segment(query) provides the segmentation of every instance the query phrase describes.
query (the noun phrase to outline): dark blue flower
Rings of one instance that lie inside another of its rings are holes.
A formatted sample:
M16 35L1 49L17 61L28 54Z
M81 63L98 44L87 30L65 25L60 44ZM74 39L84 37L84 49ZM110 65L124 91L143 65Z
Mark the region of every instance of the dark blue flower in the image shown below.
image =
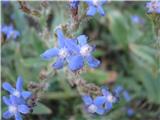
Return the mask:
M8 119L12 118L10 117L15 117L15 120L22 120L21 112L22 114L26 114L29 113L30 109L29 108L26 104L19 102L18 101L22 98L18 98L15 96L11 95L9 99L8 98L4 96L3 99L4 103L8 106L8 110L7 111L3 113L3 118Z
M56 29L56 30L58 41L58 47L56 48L51 48L47 50L43 53L41 55L42 58L46 60L50 60L51 58L56 57L57 59L55 63L54 62L53 66L55 69L59 69L63 67L65 62L67 62L67 61L71 55L72 53L71 49L76 49L74 48L76 44L75 45L74 40L67 38L65 38L61 29L59 28Z
M14 29L12 24L10 25L3 25L1 29L1 32L5 34L7 39L7 40L12 39L16 40L15 39L19 36L20 36L20 33L16 30Z
M105 14L104 9L103 11L102 5L106 3L107 0L86 0L84 1L88 4L87 15L90 16L94 16L96 13L97 11L100 15L104 16Z
M70 7L74 9L77 9L80 2L81 1L75 0L71 0L69 1L70 3Z
M154 0L150 2L147 2L146 5L147 9L148 7L148 13L155 13L160 14L160 1Z
M105 109L104 109L103 105L105 102L105 97L103 96L97 96L96 98L92 99L91 96L87 95L83 95L85 96L82 96L82 98L86 107L86 108L88 112L93 114L94 113L98 113L96 114L103 115L105 113Z
M21 76L20 75L17 79L16 86L16 88L12 87L8 82L3 83L3 85L2 85L4 89L8 91L11 95L16 96L18 98L22 98L26 100L27 99L31 96L31 92L27 91L23 91L23 80Z
M94 47L89 45L87 42L87 38L88 39L85 35L79 35L81 36L77 37L78 45L77 45L71 48L75 48L71 50L75 52L74 53L75 55L70 57L69 64L70 69L73 71L74 71L81 69L84 65L85 60L89 66L90 67L95 68L99 66L100 65L100 61L96 59L92 56L92 52L94 51Z
M103 89L101 90L103 95L104 95L105 99L106 99L105 104L105 109L107 112L111 110L113 103L115 103L117 100L117 98L110 92L106 89L105 88L101 88Z

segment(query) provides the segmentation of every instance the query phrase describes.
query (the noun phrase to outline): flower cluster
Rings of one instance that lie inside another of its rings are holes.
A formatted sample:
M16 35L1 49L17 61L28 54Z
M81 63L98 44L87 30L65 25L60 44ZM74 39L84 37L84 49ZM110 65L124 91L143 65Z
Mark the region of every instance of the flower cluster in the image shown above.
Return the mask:
M93 99L91 96L87 95L82 96L83 102L84 100L85 107L87 111L88 112L93 114L95 113L99 115L103 115L111 110L113 106L113 104L118 102L118 98L114 95L109 90L105 88L103 88L101 89L102 95L98 96Z
M9 98L5 96L3 96L3 100L6 105L8 106L8 110L7 111L3 113L3 117L6 119L8 119L14 116L15 116L15 120L22 120L22 118L21 114L26 114L30 112L30 109L28 104L27 103L28 100L31 96L31 92L27 91L24 91L23 88L23 80L21 76L20 75L17 79L16 86L16 88L12 87L8 82L3 83L3 85L2 85L4 89L10 93Z
M21 35L20 34L17 30L15 30L12 24L8 25L2 25L1 32L5 35L7 40L12 39L16 40L17 37Z
M148 13L155 13L160 14L160 1L154 0L150 2L147 2L146 5L147 9L148 7Z
M85 35L81 35L76 38L66 38L63 33L61 29L57 27L56 32L58 40L58 47L56 48L52 48L45 51L41 56L43 59L48 60L52 58L52 57L56 57L57 59L55 63L53 64L53 68L58 69L62 68L66 62L68 65L70 70L72 71L76 71L82 69L84 65L86 62L89 66L90 67L95 68L99 66L100 65L100 61L96 59L92 56L92 52L93 52L95 47L94 46L90 46L87 42L87 38L88 39Z

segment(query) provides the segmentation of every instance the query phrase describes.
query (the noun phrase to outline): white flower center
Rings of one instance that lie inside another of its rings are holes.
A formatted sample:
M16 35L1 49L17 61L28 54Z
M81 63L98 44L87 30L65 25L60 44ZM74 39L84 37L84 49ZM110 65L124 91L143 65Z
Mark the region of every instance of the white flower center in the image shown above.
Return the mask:
M91 113L95 113L97 109L97 108L98 107L93 104L92 104L88 107L88 111Z
M86 56L89 55L89 54L92 50L91 45L90 47L87 43L86 45L82 46L80 50L80 52L82 56Z
M107 100L112 103L113 101L114 103L115 99L113 95L111 94L110 93L107 97Z
M18 112L17 111L17 107L12 105L10 106L9 107L9 112L14 113Z
M68 50L67 52L66 48L62 48L61 50L60 48L59 55L62 59L63 58L67 57L68 53Z
M98 6L99 2L99 0L93 0L93 5Z
M20 92L16 90L13 92L13 94L14 96L19 97L20 97Z

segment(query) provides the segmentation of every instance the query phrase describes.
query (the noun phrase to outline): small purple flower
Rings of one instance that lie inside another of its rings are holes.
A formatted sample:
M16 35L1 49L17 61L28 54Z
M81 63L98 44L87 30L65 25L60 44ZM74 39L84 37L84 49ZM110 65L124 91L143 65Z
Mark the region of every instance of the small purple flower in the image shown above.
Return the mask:
M155 13L160 14L160 1L154 0L150 2L147 2L146 5L147 9L148 7L148 13Z
M86 108L88 112L93 114L96 113L100 115L103 115L105 112L105 108L104 110L103 105L105 102L105 97L103 96L98 96L94 99L93 100L90 96L86 95L84 96L82 96L82 98L86 107Z
M138 15L135 15L131 16L131 21L135 24L142 24L143 25L144 24L144 20L139 16Z
M67 62L69 57L70 57L72 53L71 48L74 49L75 44L73 40L68 38L65 38L61 29L59 28L57 28L56 31L58 39L58 48L51 48L47 50L43 53L41 55L42 58L46 60L49 60L54 57L57 57L57 59L55 63L54 62L53 66L55 69L59 69L63 67L65 65L63 64Z
M77 9L80 2L81 1L75 0L71 0L69 1L70 3L70 7L74 9Z
M76 55L75 55L71 57L70 58L69 62L69 66L72 71L75 71L81 69L84 65L85 60L89 66L89 67L94 68L98 67L100 65L100 61L95 58L92 55L93 50L94 52L94 47L89 45L87 42L88 37L87 37L84 35L79 35L81 36L77 37L78 45L74 46L74 49L71 50L74 51Z
M26 114L29 113L30 109L29 108L26 104L18 102L20 98L15 97L17 96L10 95L10 96L9 100L8 98L4 96L3 99L4 103L8 106L8 110L7 111L3 113L3 118L8 119L9 119L14 116L15 118L15 120L22 120L21 112L22 114Z
M113 94L104 88L101 89L103 90L101 90L103 95L104 95L106 100L105 103L105 107L106 111L110 111L112 107L113 103L116 103L117 99Z
M135 113L135 111L131 108L127 108L127 115L130 117L134 115Z
M18 98L23 98L24 100L28 99L31 95L31 92L27 91L23 91L23 80L21 76L20 75L17 79L16 86L16 88L13 88L8 82L4 82L2 86L4 86L2 87L12 95L17 97Z
M90 16L94 16L96 13L97 11L100 15L104 16L105 14L104 9L103 11L102 5L106 3L107 0L86 0L84 1L88 4L87 15Z
M12 39L16 40L15 39L19 36L20 36L20 33L16 30L14 29L12 24L10 25L6 26L8 25L3 25L1 29L1 32L5 34L7 39L7 40Z

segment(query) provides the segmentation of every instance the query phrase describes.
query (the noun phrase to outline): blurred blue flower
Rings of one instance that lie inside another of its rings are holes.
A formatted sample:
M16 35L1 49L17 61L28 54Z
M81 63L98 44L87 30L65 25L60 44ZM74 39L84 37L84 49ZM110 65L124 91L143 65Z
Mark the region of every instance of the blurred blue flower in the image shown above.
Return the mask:
M23 91L23 80L21 76L20 75L17 79L16 85L16 89L11 86L8 82L4 82L2 86L4 86L2 87L12 95L17 97L18 98L23 98L24 100L28 99L31 95L31 92L27 91Z
M129 91L124 90L126 91L122 91L124 92L122 93L124 98L127 102L131 101L131 97L128 92Z
M7 39L7 40L12 39L16 40L17 37L21 35L20 34L17 30L14 29L12 24L10 25L3 25L1 29L1 32L5 34Z
M57 59L55 63L54 62L53 66L55 69L59 69L63 67L65 62L66 62L71 55L72 52L71 49L76 49L74 48L76 45L76 43L74 43L74 40L67 38L65 38L61 29L59 28L56 29L56 30L58 41L58 48L51 48L47 50L43 53L41 55L42 58L46 60L49 60L54 57L57 57Z
M100 15L104 16L105 14L104 9L103 11L102 5L106 3L108 1L106 0L86 0L84 1L88 4L87 15L90 16L94 16L96 13L97 11Z
M104 109L103 105L105 102L106 101L104 96L98 96L94 99L90 98L92 97L88 95L84 95L83 97L82 95L82 98L86 107L88 112L93 114L94 113L98 113L96 114L103 115L105 113L105 109Z
M133 109L131 108L127 108L127 115L130 117L134 115L135 113Z
M111 110L113 103L117 102L117 98L110 92L106 89L105 88L101 88L103 89L101 90L103 95L104 95L106 100L105 101L105 109L107 112Z
M15 120L22 120L21 112L22 114L26 114L29 113L30 109L29 108L26 104L18 102L20 98L15 97L17 96L10 95L10 96L9 100L7 97L3 96L3 100L6 105L8 106L8 110L7 111L3 113L3 118L8 119L9 119L14 116L15 118Z
M79 0L70 0L70 7L74 9L78 8L78 6L80 2Z
M88 37L87 37L84 35L79 35L81 36L77 37L78 43L79 44L71 48L75 48L71 50L74 51L76 55L75 55L71 57L70 58L69 62L69 66L72 71L75 71L81 69L84 65L85 60L89 66L89 67L94 68L98 67L100 65L100 61L96 59L92 56L92 52L94 51L94 47L89 45L87 42Z
M148 13L155 13L160 14L160 1L156 0L152 0L154 1L148 2L146 4L147 9L148 7Z
M143 26L144 22L144 21L140 16L136 15L132 15L131 17L131 21L135 24L142 24Z

